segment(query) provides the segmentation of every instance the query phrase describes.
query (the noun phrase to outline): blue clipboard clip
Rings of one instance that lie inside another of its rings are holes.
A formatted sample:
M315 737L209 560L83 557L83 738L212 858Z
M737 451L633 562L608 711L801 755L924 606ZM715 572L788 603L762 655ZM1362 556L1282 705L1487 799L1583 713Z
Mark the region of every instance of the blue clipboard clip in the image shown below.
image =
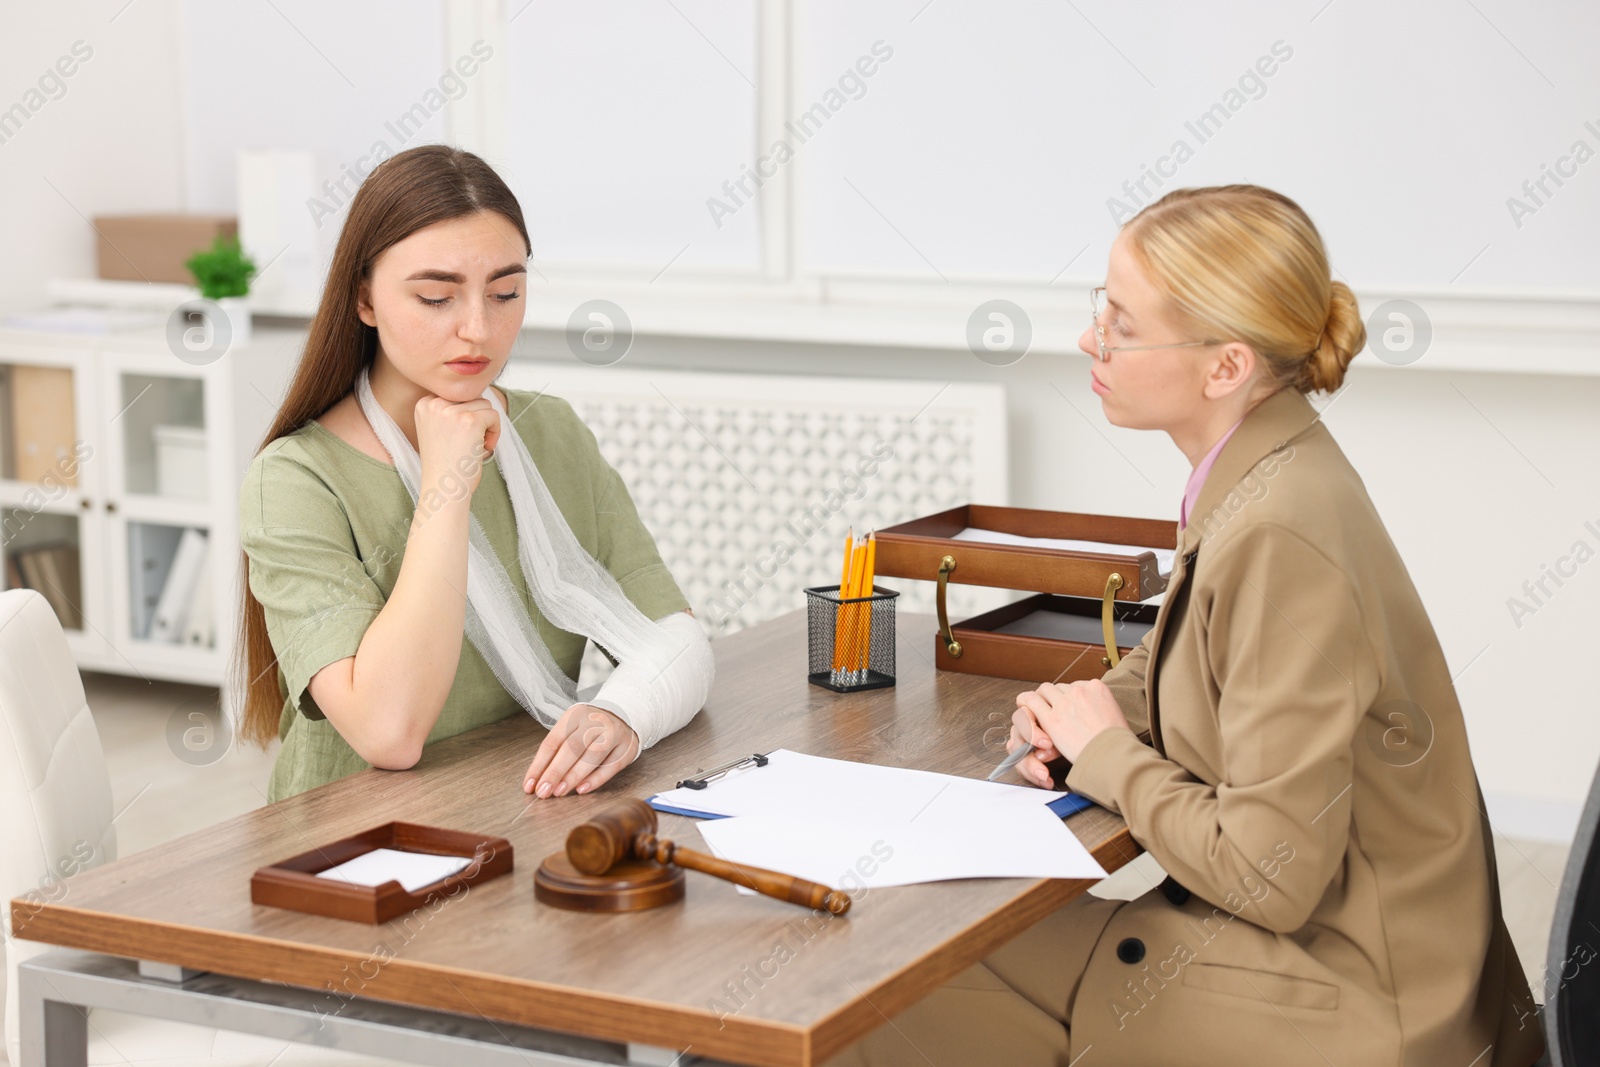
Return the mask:
M736 769L747 766L762 767L768 764L770 758L765 754L755 753L749 756L730 761L713 769L698 777L681 780L676 783L676 788L685 788L697 790L704 790L709 783Z

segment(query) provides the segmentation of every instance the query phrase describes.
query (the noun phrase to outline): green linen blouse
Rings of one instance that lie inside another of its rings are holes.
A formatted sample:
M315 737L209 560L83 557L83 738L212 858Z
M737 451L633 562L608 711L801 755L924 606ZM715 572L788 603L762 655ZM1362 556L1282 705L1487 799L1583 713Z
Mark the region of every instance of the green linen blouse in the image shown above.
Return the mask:
M366 629L381 611L399 576L415 506L395 468L364 453L314 421L264 447L251 464L240 492L240 529L250 589L261 604L277 660L279 688L285 697L278 730L282 743L269 784L269 800L275 801L369 767L327 720L306 688L321 667L356 654ZM594 437L566 401L537 392L503 388L508 416L580 544L615 576L628 598L653 620L690 607L663 562L620 476L602 457ZM514 583L556 665L576 680L587 638L554 628L535 607L517 558L517 540L509 495L496 463L486 463L470 507ZM523 711L464 634L457 674L428 744Z

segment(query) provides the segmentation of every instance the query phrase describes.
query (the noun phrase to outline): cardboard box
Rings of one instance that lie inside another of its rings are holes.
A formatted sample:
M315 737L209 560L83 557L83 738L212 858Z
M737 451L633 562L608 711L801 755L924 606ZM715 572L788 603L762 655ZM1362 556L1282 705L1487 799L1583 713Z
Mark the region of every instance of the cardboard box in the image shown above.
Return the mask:
M193 285L194 279L183 264L197 251L209 248L217 236L236 237L238 229L235 216L167 214L163 215L97 216L92 221L98 235L97 244L98 275L101 279L173 283Z
M73 372L70 368L16 364L9 368L10 413L13 438L7 442L12 468L8 476L18 481L38 483L51 473L64 484L75 487L78 483L75 453L76 429Z

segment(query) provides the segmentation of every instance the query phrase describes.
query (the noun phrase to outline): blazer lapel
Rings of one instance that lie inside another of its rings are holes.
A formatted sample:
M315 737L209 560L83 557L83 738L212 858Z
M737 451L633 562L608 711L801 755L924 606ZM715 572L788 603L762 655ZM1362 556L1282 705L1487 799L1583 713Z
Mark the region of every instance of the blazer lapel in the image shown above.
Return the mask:
M1163 603L1155 622L1145 674L1145 690L1152 746L1164 756L1166 752L1161 738L1158 690L1159 671L1167 632L1182 621L1174 617L1186 613L1193 573L1201 545L1225 526L1245 504L1235 491L1240 481L1270 453L1281 449L1315 423L1319 415L1302 393L1286 386L1253 407L1220 452L1202 488L1187 524L1178 533L1176 558Z
M1148 710L1151 745L1164 756L1165 750L1161 736L1159 707L1156 683L1165 635L1172 624L1173 615L1182 611L1187 602L1187 596L1179 596L1185 591L1192 558L1182 554L1182 540L1180 536L1180 551L1175 560L1163 603L1154 624L1149 656L1146 664L1145 685L1146 706Z
M1253 407L1219 453L1190 513L1188 524L1179 532L1179 553L1186 556L1229 524L1237 513L1247 506L1247 497L1236 492L1239 483L1270 453L1284 449L1288 444L1316 423L1319 414L1302 393L1286 386Z

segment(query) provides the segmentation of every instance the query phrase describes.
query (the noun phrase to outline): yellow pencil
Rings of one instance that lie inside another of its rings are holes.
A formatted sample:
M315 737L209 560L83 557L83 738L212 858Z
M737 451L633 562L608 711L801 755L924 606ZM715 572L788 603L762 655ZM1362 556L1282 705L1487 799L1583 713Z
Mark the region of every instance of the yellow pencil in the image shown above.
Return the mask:
M844 548L841 577L838 594L840 600L845 597L848 584L854 539L852 526L847 532ZM845 617L843 605L837 605L836 612L835 647L830 670L836 675L842 667L842 629Z
M866 546L865 571L863 586L858 595L871 597L874 590L875 544L875 532L869 531ZM872 602L860 605L863 617L861 623L863 631L859 669L864 672L868 669L870 656Z
M847 640L842 666L847 675L854 670L856 657L859 650L859 620L861 612L861 605L857 604L846 605L846 624L845 629ZM853 549L850 570L850 579L847 597L852 599L859 597L863 579L865 574L866 552L866 544L859 544Z

